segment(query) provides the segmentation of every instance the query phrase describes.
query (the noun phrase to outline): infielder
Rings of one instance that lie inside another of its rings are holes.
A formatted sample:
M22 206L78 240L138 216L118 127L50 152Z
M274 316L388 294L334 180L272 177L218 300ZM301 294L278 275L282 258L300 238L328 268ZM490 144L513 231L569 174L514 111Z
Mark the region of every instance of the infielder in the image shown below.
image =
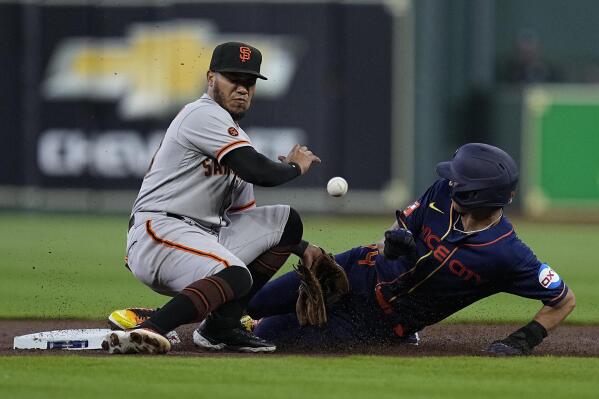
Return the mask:
M135 313L134 323L130 323L131 310L112 312L111 321L119 327L132 329L109 333L102 346L111 353L164 353L170 349L170 343L163 335L180 325L207 319L194 334L194 341L197 345L214 349L226 348L247 352L273 351L275 346L245 330L239 321L250 297L270 279L293 252L309 263L312 250L318 250L302 240L303 228L299 213L285 205L256 207L252 185L278 186L307 172L313 163L321 160L304 146L295 145L286 157L279 157L280 162L273 162L255 150L250 139L238 123L250 107L257 78L268 79L260 74L261 54L259 50L245 43L227 42L214 48L207 78L207 93L197 100L185 106L171 123L152 161L132 210L126 248L128 267L139 280L157 292L174 298L158 310L147 310L145 314Z
M503 214L503 207L512 202L518 178L517 166L511 157L500 149L486 144L470 143L459 148L451 161L439 163L436 169L440 177L416 202L396 214L397 220L380 244L355 248L335 256L336 261L346 271L351 291L328 310L328 322L324 327L306 326L300 328L295 312L300 280L297 273L291 272L269 283L253 297L248 309L253 319L261 319L256 328L256 334L284 346L298 346L314 349L374 342L417 342L416 333L481 299L500 292L504 292L542 301L543 305L532 321L504 339L491 344L487 352L499 355L527 354L547 336L547 332L563 321L575 306L574 294L550 266L538 260L534 253L518 238L511 223Z

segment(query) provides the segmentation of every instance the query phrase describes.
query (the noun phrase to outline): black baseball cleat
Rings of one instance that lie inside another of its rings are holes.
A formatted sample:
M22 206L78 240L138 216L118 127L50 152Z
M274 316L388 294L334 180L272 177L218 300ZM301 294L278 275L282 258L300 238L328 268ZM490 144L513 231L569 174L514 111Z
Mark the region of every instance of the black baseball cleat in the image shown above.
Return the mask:
M419 346L420 340L420 336L418 332L415 332L403 338L402 339L401 343L403 344L407 344L415 346Z
M210 328L206 322L202 322L199 327L193 333L193 342L198 347L209 350L221 350L226 349L234 351L251 353L266 352L274 352L276 349L276 345L261 338L249 331L242 325L232 328L220 329Z

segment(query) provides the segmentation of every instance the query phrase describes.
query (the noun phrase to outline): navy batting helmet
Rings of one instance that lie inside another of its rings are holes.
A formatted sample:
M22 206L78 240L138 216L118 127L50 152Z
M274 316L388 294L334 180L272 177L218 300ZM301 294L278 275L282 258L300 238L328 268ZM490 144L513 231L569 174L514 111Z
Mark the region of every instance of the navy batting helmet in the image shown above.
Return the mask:
M462 146L456 151L452 160L439 163L436 168L438 175L451 181L451 197L456 203L465 208L496 207L502 207L511 202L512 192L516 187L519 175L517 165L510 155L499 148L484 143L469 143Z

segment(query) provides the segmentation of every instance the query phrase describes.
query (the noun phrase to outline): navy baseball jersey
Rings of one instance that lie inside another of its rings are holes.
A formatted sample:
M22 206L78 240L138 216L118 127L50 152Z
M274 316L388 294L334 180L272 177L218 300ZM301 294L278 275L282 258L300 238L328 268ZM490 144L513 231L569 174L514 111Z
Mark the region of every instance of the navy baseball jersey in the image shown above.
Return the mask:
M548 265L539 261L531 249L518 238L510 221L504 216L492 227L476 232L464 232L459 215L452 207L448 180L440 179L431 186L420 199L398 214L398 221L414 234L417 248L417 256L411 259L401 258L395 261L391 261L378 254L374 260L378 278L377 297L383 309L397 324L399 335L415 331L439 321L476 301L499 292L504 292L542 301L546 305L552 306L558 304L567 294L568 288L555 271Z

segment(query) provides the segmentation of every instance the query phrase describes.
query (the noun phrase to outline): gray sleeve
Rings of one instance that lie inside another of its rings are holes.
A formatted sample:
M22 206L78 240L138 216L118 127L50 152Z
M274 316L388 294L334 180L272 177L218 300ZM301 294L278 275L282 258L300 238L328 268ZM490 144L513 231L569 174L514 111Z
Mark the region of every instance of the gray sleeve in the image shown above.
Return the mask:
M218 107L200 107L193 110L182 120L177 133L179 137L204 154L215 158L220 162L223 157L232 150L238 148L246 146L252 146L250 139L244 131L238 127L228 113L224 110Z

